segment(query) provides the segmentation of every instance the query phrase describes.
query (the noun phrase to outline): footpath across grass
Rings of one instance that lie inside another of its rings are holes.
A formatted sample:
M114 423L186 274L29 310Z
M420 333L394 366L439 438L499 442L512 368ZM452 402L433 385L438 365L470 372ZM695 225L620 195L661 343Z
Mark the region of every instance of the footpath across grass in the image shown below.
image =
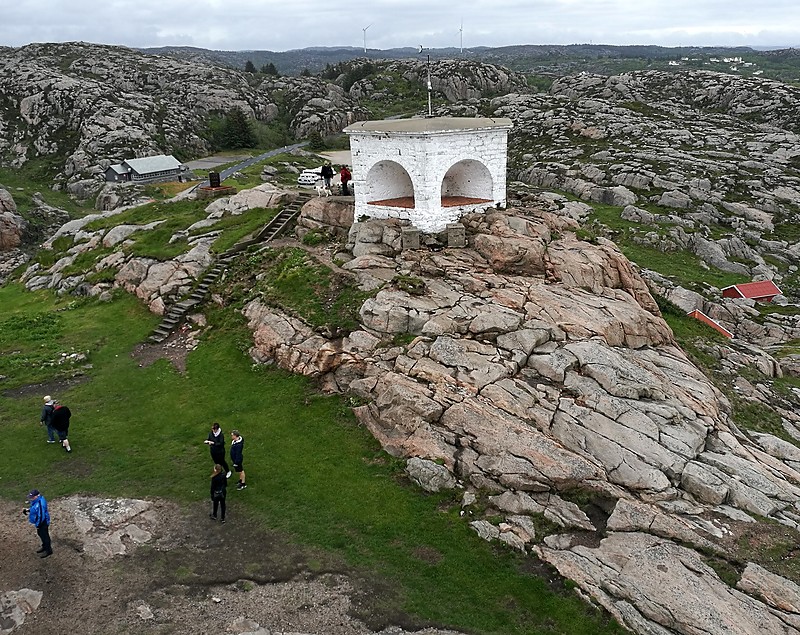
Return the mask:
M156 321L134 298L125 295L105 304L91 299L74 302L45 293L30 294L14 286L0 287L0 354L39 360L8 371L0 387L3 436L13 447L14 459L1 467L2 495L18 501L34 485L53 498L77 493L148 498L163 497L185 504L206 500L210 460L204 440L213 421L219 421L227 435L235 427L245 436L245 464L250 487L231 507L231 517L241 509L262 526L364 574L385 590L389 611L474 634L542 634L599 635L625 632L620 627L567 591L555 593L544 580L529 573L532 558L480 540L459 515L457 494L429 495L408 483L401 462L387 455L355 420L344 397L322 396L308 379L253 364L246 353L250 338L240 317L212 315L214 326L190 355L184 375L163 360L142 368L130 354L136 343L144 340ZM61 380L80 368L89 379L54 395L72 408L71 456L44 442L45 433L38 424L43 392L30 384ZM41 365L42 359L59 358L62 350L80 350L87 356L73 367ZM20 338L27 325L55 311L56 323L43 321L40 330Z

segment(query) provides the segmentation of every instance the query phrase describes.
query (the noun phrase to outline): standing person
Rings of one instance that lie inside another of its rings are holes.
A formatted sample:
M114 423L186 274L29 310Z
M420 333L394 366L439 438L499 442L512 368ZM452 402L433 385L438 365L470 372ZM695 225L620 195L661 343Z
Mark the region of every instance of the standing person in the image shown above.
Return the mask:
M48 439L47 440L48 443L56 443L56 432L52 425L53 414L56 402L52 398L52 397L48 395L44 397L44 405L41 412L40 425L45 425L47 430Z
M330 189L332 179L334 175L334 171L331 165L330 161L326 161L322 167L320 173L323 179L326 188Z
M215 422L212 427L207 439L204 443L210 446L210 452L212 460L215 464L220 464L224 469L226 473L226 478L231 477L231 472L225 458L225 443L223 434L219 424Z
M210 493L213 506L210 516L211 520L217 520L218 507L220 508L221 514L221 522L225 524L226 506L227 478L225 474L224 469L221 464L215 464L214 468L211 475L211 480Z
M237 487L237 490L244 490L247 486L245 482L245 473L243 469L243 454L244 440L237 429L231 432L231 439L230 456L233 466L234 471L236 471L239 476Z
M342 165L340 172L341 185L342 189L342 195L346 196L350 195L348 187L348 182L352 179L352 175L346 165Z
M72 452L68 438L68 432L70 423L71 413L70 408L55 401L51 425L55 430L62 445L67 453Z
M45 558L53 554L49 532L50 517L46 500L37 489L32 489L26 498L30 501L30 508L23 508L23 514L27 515L29 522L35 526L42 545L35 553L39 553L41 558Z

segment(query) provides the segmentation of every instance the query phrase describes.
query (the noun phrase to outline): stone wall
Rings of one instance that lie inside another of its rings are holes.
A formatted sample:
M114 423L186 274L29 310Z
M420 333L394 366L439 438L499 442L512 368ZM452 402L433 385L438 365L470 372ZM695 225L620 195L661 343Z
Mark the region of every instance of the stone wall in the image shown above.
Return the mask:
M506 205L507 128L494 128L486 130L460 130L421 134L351 134L351 142L355 196L355 217L400 218L408 220L425 232L441 232L448 223L458 220L463 211L458 208L442 208L441 199L443 192L449 196L466 196L491 200L485 206ZM403 209L399 207L368 205L370 201L381 200L402 196L414 196L414 209Z

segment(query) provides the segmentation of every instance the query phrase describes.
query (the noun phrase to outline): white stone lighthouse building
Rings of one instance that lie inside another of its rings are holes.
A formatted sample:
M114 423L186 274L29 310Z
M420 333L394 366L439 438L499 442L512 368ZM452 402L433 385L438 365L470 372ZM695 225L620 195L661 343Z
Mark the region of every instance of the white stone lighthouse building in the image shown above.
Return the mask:
M355 205L354 218L398 218L408 220L421 231L431 233L443 231L449 223L456 222L464 213L506 206L507 137L513 123L508 118L462 118L446 117L356 122L343 130L350 138Z

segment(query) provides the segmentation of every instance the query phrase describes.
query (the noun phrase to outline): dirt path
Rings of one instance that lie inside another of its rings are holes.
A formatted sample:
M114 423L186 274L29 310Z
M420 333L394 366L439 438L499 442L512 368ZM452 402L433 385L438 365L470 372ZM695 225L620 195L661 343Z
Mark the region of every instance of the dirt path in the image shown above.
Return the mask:
M167 501L138 501L72 497L50 501L54 555L42 560L34 551L40 545L34 529L21 514L22 505L0 502L0 634L35 635L153 633L161 634L252 633L276 635L283 632L335 635L368 635L392 624L410 626L403 616L382 614L375 610L377 586L327 562L324 556L309 553L257 527L244 518L231 515L225 525L209 519L207 504L183 508ZM17 611L15 619L9 593L27 589L42 593L38 606L25 606L31 612ZM403 629L392 628L392 635L404 634ZM310 571L308 562L315 562L315 572Z

